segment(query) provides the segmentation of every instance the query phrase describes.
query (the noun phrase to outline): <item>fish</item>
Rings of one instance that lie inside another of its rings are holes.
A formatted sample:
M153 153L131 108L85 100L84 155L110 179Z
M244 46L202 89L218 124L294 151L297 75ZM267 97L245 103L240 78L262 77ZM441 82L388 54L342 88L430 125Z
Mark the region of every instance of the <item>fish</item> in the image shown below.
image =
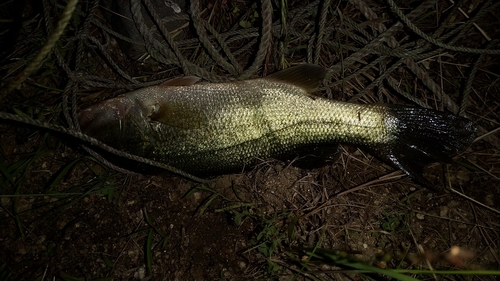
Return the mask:
M83 132L117 149L173 166L193 175L217 175L235 172L254 164L260 159L274 158L306 148L334 146L340 144L355 145L401 170L417 182L426 186L432 185L423 175L423 169L429 164L435 162L451 162L453 157L467 148L474 139L477 126L472 120L449 113L413 106L389 104L370 104L352 103L323 98L313 95L324 80L327 70L319 65L303 64L273 73L266 77L240 81L217 83L199 83L199 77L189 76L175 78L158 85L139 89L92 105L80 111L78 120Z

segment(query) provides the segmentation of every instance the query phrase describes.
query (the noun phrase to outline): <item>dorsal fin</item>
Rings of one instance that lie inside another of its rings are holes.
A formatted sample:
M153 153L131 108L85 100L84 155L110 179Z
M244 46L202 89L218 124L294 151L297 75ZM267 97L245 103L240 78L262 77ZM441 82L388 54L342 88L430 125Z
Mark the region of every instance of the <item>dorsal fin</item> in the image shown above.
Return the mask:
M317 89L324 79L327 73L326 69L318 65L308 64L304 64L282 70L272 74L264 78L294 85L298 87L302 88L308 93L312 93L317 90Z
M193 85L198 82L201 78L194 76L182 76L184 77L179 77L168 80L158 85L160 87L179 86L188 86Z

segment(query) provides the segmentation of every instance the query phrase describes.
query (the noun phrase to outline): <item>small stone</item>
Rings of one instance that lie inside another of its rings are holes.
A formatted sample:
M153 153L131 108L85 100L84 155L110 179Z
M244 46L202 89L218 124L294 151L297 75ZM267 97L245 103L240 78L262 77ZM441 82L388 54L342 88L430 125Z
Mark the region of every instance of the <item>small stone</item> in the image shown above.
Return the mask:
M485 199L485 203L490 206L494 206L493 195L489 194L487 195L486 195Z
M20 213L27 210L31 209L32 204L29 202L31 201L25 198L20 198L17 202L16 210L19 214Z
M441 206L440 209L439 216L442 217L447 217L449 211L449 207L447 206Z
M10 204L11 200L9 197L3 197L0 199L0 203L4 206L6 206Z
M456 175L457 179L462 182L466 182L470 181L470 177L468 172L464 170L461 170L456 173Z
M387 263L384 261L380 261L375 264L380 268L385 269L387 267Z
M139 268L137 272L134 273L134 278L141 280L143 280L145 277L145 269L146 268L143 267Z
M27 250L25 246L23 245L22 245L18 247L18 253L21 255L25 255L27 252Z
M199 203L201 199L201 193L199 192L195 192L193 193L194 203Z

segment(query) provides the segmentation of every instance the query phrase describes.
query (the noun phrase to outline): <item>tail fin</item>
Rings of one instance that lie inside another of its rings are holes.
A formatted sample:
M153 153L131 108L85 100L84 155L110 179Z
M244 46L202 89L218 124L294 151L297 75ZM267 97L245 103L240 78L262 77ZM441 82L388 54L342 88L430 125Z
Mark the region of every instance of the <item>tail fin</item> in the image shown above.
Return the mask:
M464 150L471 143L474 138L477 127L475 123L469 119L451 114L430 109L390 105L389 108L390 113L394 118L394 141L388 145L378 145L370 148L374 153L382 159L392 163L420 184L430 187L433 185L423 176L423 168L429 164L435 162L451 162L453 156Z

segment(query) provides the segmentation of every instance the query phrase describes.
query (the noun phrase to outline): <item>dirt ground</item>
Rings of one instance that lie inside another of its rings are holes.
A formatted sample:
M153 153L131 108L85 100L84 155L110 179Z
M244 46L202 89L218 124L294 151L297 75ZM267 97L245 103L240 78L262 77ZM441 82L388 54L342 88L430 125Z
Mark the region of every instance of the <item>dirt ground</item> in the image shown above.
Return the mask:
M168 172L143 171L139 174L124 174L108 168L81 148L82 143L64 134L5 120L0 121L0 280L389 280L386 275L363 271L345 264L362 262L380 269L419 270L500 270L500 156L498 143L500 119L499 55L489 55L481 64L472 85L472 100L467 109L468 117L484 128L477 137L488 134L494 139L479 138L451 164L432 164L424 174L438 189L432 190L421 186L397 170L354 146L341 145L338 161L313 169L298 168L289 161L265 159L239 173L213 177L209 183L199 183ZM66 125L62 113L62 97L68 78L53 55L44 64L42 68L2 102L1 111L21 113L44 122ZM419 62L458 104L472 66L478 56L466 53L447 54ZM260 4L249 1L216 1L212 4L205 1L201 7L229 13L228 22L220 24L222 30L259 24L261 15L245 12L245 6L258 11ZM122 54L114 40L108 47L120 66L142 82L141 71L155 78L176 74L172 66L161 66L135 61ZM16 45L2 50L2 88L23 68L12 62L31 56L40 46L41 40L32 45ZM45 37L41 8L30 0L20 15L24 37ZM442 103L433 97L421 82L402 67L396 73L400 86L435 108L443 109ZM320 94L338 99L348 100L379 72L379 68L362 74L353 82L324 89ZM78 105L87 105L117 93L108 87L86 84L77 90ZM94 48L86 47L81 69L107 74L114 72L104 56L95 56ZM367 29L373 22L365 19L354 1L341 1L330 8L354 19ZM448 274L437 276L410 271L409 276L424 280L496 280L497 276ZM437 22L435 27L425 22L419 26L427 33L436 29L452 8L447 1L436 1L430 17ZM377 102L381 92L385 103L405 101L394 91L373 89L362 102ZM483 22L477 23L493 35L499 36L499 13L497 8L486 17L493 27ZM78 16L74 16L67 39L73 35L85 12L91 9L93 1L81 1ZM342 59L332 51L323 51L322 66L332 66ZM461 1L461 5L472 14L478 13L474 8L488 7L486 1ZM484 47L482 34L473 28L469 37L471 48ZM299 61L308 55L299 49L288 53L290 60ZM378 14L390 13L386 4L373 1ZM319 3L290 1L290 10ZM61 55L71 54L70 40L62 41ZM411 1L398 1L409 11L419 4ZM389 26L396 21L388 16L379 20ZM273 2L273 18L279 18L278 4ZM209 59L195 61L195 50L190 58L201 65L210 63ZM301 46L308 42L295 42L291 37L290 46ZM401 42L414 35L397 34ZM207 14L203 16L215 26L217 22ZM249 55L241 54L238 59L247 62ZM269 58L265 61L271 66L276 58ZM222 72L221 68L214 66L208 70ZM467 21L463 16L457 15L456 21ZM276 42L270 53L280 48ZM11 19L5 11L2 18ZM369 63L360 59L360 66ZM500 49L498 42L492 49Z

